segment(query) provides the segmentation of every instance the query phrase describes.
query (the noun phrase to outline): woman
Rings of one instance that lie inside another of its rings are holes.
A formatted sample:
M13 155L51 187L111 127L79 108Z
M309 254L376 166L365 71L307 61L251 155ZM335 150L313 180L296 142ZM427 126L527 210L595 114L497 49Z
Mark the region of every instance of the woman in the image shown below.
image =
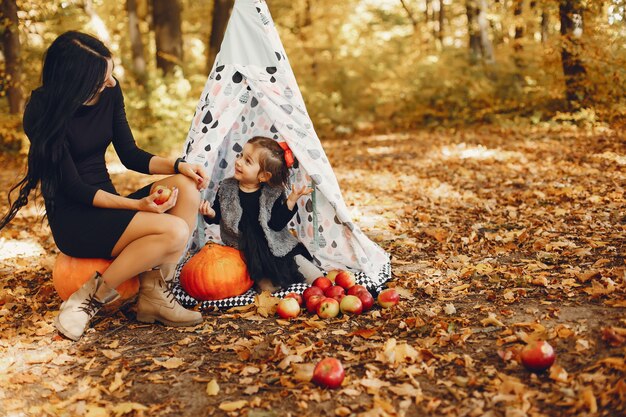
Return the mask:
M40 184L49 223L56 244L63 253L74 257L115 258L104 274L94 270L94 276L61 305L55 324L61 333L72 340L78 340L101 306L116 299L119 295L115 290L121 283L139 274L140 286L136 318L144 323L158 321L171 326L195 325L203 321L200 313L184 309L176 300L171 291L176 263L182 255L195 224L200 200L199 190L206 186L208 179L202 168L185 162L180 158L175 161L147 153L136 146L126 118L122 92L116 79L112 76L113 64L110 52L101 41L87 34L71 31L59 36L50 46L45 55L42 76L42 86L33 91L24 114L23 125L30 142L27 174L11 191L19 188L19 197L11 204L9 212L0 222L1 230L27 202L30 192ZM125 197L117 193L107 172L104 155L111 141L126 168L148 174L177 174L155 182ZM154 204L157 193L152 192L158 184L174 188L169 199L161 205Z

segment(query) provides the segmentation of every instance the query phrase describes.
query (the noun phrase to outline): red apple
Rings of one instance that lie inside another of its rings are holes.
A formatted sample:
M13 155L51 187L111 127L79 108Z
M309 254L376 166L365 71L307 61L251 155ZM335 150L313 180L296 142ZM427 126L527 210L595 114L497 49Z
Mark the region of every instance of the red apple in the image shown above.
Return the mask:
M539 373L544 371L551 367L555 360L556 356L554 349L548 342L539 340L532 342L525 346L520 355L522 364L530 371Z
M356 295L360 300L362 303L363 312L367 311L371 309L375 302L375 301L372 295L369 291L365 290L366 291L359 291Z
M324 291L324 295L327 297L336 299L339 303L344 296L345 296L345 290L342 286L335 285L328 288Z
M322 300L326 298L324 295L313 295L307 299L306 300L306 307L308 312L310 313L314 313L316 312L318 307Z
M298 316L300 312L300 307L297 300L293 298L282 298L278 303L276 312L280 317L284 319L288 319L293 318Z
M388 288L380 292L377 299L380 306L384 308L388 308L396 305L399 301L399 295L396 290L392 288Z
M362 285L357 284L349 288L347 292L348 295L357 295L358 292L363 291L368 291L366 287Z
M161 185L157 185L154 190L153 193L157 194L157 196L154 201L155 204L160 205L164 203L168 200L171 195L172 191L171 189L165 186Z
M311 296L316 295L324 295L324 290L318 287L314 286L313 286L306 289L305 289L302 295L305 301L309 299Z
M336 275L342 270L332 270L327 273L326 278L328 278L333 284L335 283Z
M319 277L314 280L312 285L322 289L324 291L329 287L333 285L333 284L328 278L324 277Z
M350 314L357 315L362 313L363 309L363 305L361 301L357 296L353 295L347 295L341 300L340 305L340 309L343 314Z
M292 292L284 296L284 298L292 298L296 300L300 306L303 306L303 298L300 294Z
M355 277L353 273L349 271L340 271L336 276L335 281L335 285L338 285L344 288L344 289L348 289L355 285Z
M334 358L326 358L317 363L314 369L312 381L316 384L320 386L334 389L340 387L345 377L345 372L340 361Z
M320 303L317 308L317 315L321 318L333 318L338 315L340 310L339 303L336 299L332 298L326 297Z

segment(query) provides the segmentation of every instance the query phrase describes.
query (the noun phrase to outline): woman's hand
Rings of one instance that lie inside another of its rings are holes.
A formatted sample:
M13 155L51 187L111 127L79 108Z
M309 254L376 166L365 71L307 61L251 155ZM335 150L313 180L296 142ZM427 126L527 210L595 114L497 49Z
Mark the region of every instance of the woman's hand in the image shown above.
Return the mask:
M214 209L212 208L207 200L202 200L200 204L199 210L200 214L209 218L214 218L216 214Z
M209 182L209 179L202 166L197 164L193 164L185 162L181 162L178 166L178 172L192 179L196 185L197 189L200 190L206 188Z
M293 208L297 202L300 197L304 195L308 195L312 193L313 189L307 186L303 186L297 190L293 184L292 184L291 188L292 190L291 194L287 197L287 205L289 210L293 210Z
M162 213L166 212L175 206L178 194L178 189L174 188L168 200L163 203L159 205L154 202L159 195L157 192L153 193L137 201L139 205L138 211L143 211L157 213Z

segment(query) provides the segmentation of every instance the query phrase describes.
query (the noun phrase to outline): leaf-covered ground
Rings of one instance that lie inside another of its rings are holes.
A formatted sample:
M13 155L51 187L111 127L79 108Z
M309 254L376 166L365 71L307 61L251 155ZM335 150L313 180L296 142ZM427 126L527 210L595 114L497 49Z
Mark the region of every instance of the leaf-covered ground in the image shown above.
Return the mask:
M0 416L120 416L124 415L175 416L237 415L246 416L481 416L626 415L626 263L626 143L620 135L604 127L586 132L572 128L535 128L490 128L404 133L324 142L356 222L392 255L394 280L389 285L402 288L403 300L395 309L372 311L361 316L320 321L308 314L290 322L278 320L257 306L232 311L207 313L205 323L194 328L175 329L136 323L132 308L98 317L81 342L73 343L58 336L51 322L61 303L51 284L51 268L56 252L48 227L37 219L37 207L29 206L0 236ZM529 339L547 339L557 350L557 361L548 373L534 375L518 363L518 351ZM343 362L347 376L341 389L330 392L309 383L312 366L325 356L335 356ZM146 183L146 178L122 172L113 176L121 193ZM4 156L0 201L15 178L15 162Z

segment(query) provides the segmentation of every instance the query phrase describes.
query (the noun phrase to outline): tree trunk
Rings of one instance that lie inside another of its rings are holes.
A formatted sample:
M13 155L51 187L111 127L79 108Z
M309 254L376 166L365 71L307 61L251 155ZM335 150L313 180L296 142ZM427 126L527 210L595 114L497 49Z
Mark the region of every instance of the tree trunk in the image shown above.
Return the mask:
M176 66L182 66L183 58L183 48L181 22L181 6L179 0L153 0L152 8L154 29L156 44L156 54L157 68L161 69L165 75L171 73Z
M560 0L559 11L561 26L561 37L562 45L561 54L563 71L565 78L565 94L569 107L574 110L579 108L589 100L589 86L587 80L585 67L581 59L581 51L582 47L581 43L583 32L583 9L582 0Z
M466 0L466 11L468 23L469 46L470 54L470 58L472 62L477 62L482 54L481 47L481 43L478 25L477 21L478 11L474 0Z
M19 37L19 29L17 12L18 8L15 0L2 0L2 7L0 14L6 25L1 35L3 51L5 57L6 77L4 82L9 104L9 112L16 115L22 111L23 100L23 96L20 79L21 73L20 57L21 47Z
M479 0L479 9L477 19L480 35L481 48L483 59L485 62L489 64L494 62L494 57L493 46L491 40L489 36L489 23L487 17L487 8L488 8L486 0Z
M541 41L542 43L546 43L548 39L549 33L549 15L546 9L544 8L542 9L541 22Z
M523 56L522 58L523 46L522 39L524 35L523 8L524 4L524 0L515 0L514 13L513 11L514 17L515 31L513 44L513 48L514 54L513 59L515 64L518 69L524 67Z
M212 24L209 42L209 48L207 60L207 72L211 71L213 65L222 43L229 18L234 4L234 0L214 0L214 6L212 16Z
M144 86L146 85L146 62L144 54L144 48L139 27L139 21L137 13L137 0L126 0L126 7L128 18L128 24L132 58L133 66L133 72L137 81Z
M523 13L523 4L524 4L523 0L515 0L514 12L515 32L514 39L518 40L522 38L524 34L524 24L522 15Z
M438 29L437 33L439 42L441 47L443 48L444 34L444 23L445 17L444 0L439 0L438 24Z

